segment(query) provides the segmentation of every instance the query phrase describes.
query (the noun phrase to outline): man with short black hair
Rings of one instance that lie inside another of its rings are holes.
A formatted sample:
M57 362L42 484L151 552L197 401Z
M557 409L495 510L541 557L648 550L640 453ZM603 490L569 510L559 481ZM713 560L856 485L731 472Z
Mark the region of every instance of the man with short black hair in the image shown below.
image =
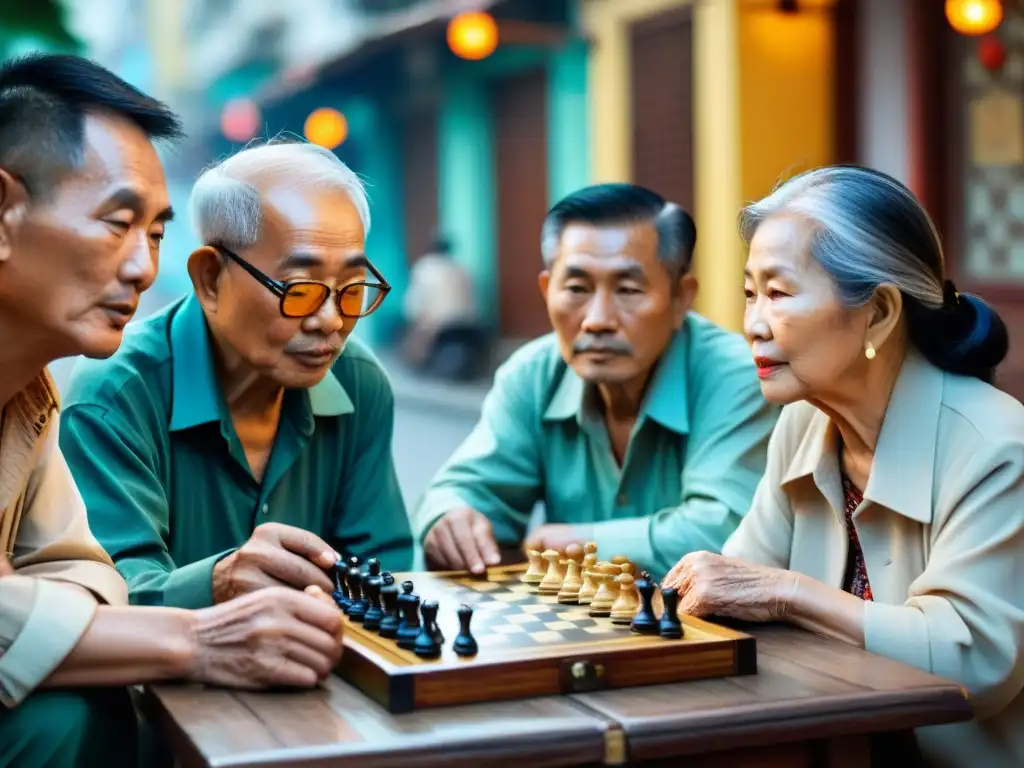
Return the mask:
M652 191L631 184L603 184L581 189L554 205L543 224L540 243L545 266L538 280L555 331L520 348L499 370L477 427L434 478L413 521L431 566L479 572L500 560L499 546L518 545L525 537L527 549L563 551L568 544L595 541L605 560L619 553L654 573L664 573L686 552L701 549L718 551L747 510L765 466L767 441L778 412L764 401L745 340L690 311L698 286L689 269L697 231L689 214ZM527 535L529 514L538 500L545 503L547 523Z
M163 168L152 142L174 140L182 134L179 120L169 109L96 64L74 56L35 55L0 65L0 588L0 761L3 765L120 766L136 763L135 716L125 685L175 678L248 687L283 684L313 686L334 667L340 655L340 618L328 597L318 590L271 589L202 611L127 607L126 585L90 529L83 501L58 445L58 395L45 367L55 359L76 355L107 358L116 351L141 295L155 280L160 239L171 216Z

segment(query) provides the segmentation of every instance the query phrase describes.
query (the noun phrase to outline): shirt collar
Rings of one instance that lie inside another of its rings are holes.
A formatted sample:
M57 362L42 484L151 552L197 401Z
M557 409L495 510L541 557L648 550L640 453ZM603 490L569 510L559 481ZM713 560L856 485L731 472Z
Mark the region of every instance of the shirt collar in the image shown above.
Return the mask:
M932 521L932 493L939 421L943 392L943 372L912 351L904 361L890 398L876 446L870 475L864 498L924 524ZM838 460L838 434L833 422L822 411L817 411L806 430L783 478L783 486L803 477L812 476L817 486L833 502L840 483Z
M173 431L184 430L203 424L220 421L225 411L221 389L215 373L212 346L205 317L200 304L193 294L184 299L172 318L170 332L170 346L172 359L173 397L169 430ZM354 406L346 391L333 372L329 371L322 381L307 391L306 402L312 416L321 417L338 416L354 412Z
M638 419L638 423L645 419L652 419L668 429L683 435L688 434L690 428L687 389L687 357L685 326L674 333L667 348L657 362L653 379L646 394ZM566 365L560 382L543 416L544 421L563 421L575 417L581 425L587 416L587 405L592 402L594 388L583 381L570 366Z

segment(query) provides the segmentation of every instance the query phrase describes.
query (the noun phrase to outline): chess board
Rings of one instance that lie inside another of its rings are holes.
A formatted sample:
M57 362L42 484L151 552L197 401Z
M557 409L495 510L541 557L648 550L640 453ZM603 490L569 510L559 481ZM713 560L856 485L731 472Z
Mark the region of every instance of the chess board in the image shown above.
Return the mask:
M440 658L424 659L346 617L345 649L337 673L395 714L430 707L588 691L756 673L756 650L753 636L692 617L682 617L684 638L674 640L631 632L629 625L615 625L609 617L589 617L587 606L558 604L557 597L538 594L535 587L519 581L526 566L490 568L485 578L461 573L424 572L395 574L396 583L412 580L417 596L439 602L437 623L445 638ZM459 629L457 609L464 604L474 607L471 630L479 649L475 656L461 657L451 648Z

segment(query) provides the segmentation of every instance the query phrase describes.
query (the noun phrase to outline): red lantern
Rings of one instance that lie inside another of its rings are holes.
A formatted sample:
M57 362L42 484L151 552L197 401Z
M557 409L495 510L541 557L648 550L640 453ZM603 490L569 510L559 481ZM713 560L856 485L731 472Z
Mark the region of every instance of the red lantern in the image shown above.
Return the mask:
M979 42L978 51L978 57L981 64L991 73L997 73L1001 71L1006 62L1007 54L1005 45L996 35L988 35Z

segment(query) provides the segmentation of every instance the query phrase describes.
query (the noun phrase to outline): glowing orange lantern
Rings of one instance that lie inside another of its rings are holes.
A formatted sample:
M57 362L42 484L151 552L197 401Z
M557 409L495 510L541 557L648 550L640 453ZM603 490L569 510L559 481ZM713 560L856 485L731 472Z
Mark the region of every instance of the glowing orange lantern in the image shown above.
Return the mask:
M965 35L981 35L986 34L997 28L1003 19L1003 10L1000 0L946 0L945 10L948 21L954 30Z
M498 43L498 32L497 23L491 15L485 12L465 12L457 15L449 22L447 29L447 38L448 46L455 55L468 60L480 60L494 53Z
M220 125L223 135L229 140L235 142L246 142L253 138L259 127L261 117L259 108L253 101L243 98L230 101L225 105L221 115Z
M332 108L325 107L314 110L307 118L304 125L304 135L310 142L332 150L341 144L347 138L348 132L347 120L341 112Z

